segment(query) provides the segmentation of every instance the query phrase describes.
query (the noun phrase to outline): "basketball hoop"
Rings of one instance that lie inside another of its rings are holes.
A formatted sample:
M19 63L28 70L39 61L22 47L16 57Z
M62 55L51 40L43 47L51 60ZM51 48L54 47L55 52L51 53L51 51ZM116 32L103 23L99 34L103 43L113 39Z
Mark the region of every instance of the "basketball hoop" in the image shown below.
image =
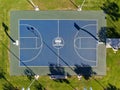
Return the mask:
M16 41L12 43L17 46L19 45L19 41L17 39Z

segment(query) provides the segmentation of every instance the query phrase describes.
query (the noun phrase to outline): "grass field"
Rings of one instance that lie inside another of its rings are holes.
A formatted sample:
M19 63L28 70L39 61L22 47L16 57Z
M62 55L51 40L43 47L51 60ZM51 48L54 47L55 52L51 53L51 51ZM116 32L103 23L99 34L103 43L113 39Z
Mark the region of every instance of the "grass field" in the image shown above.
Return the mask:
M77 76L73 76L70 78L68 78L68 81L59 82L50 80L48 76L41 76L38 81L34 83L31 87L31 90L45 90L40 87L46 88L46 90L83 90L83 87L93 87L93 90L102 90L107 87L107 90L119 90L120 88L120 72L119 74L120 69L119 64L120 66L120 58L119 60L120 55L120 51L118 51L115 55L111 49L107 49L107 75L102 77L101 76L93 77L89 80L82 79L80 82L76 77ZM26 87L32 82L25 76L10 76L9 66L9 53L6 48L5 46L9 47L9 42L10 42L6 35L2 26L3 21L8 27L9 33L10 31L10 11L13 10L33 10L32 6L26 1L28 0L0 0L0 42L0 90L15 90L14 87L20 88L17 90L21 90L22 87ZM74 10L77 8L68 0L33 0L40 8L42 10ZM83 7L83 10L101 10L101 8L100 8L106 0L86 0L86 1ZM107 14L107 26L111 28L114 30L112 34L112 32L107 36L112 37L119 37L120 31L119 24L120 26L120 20L116 21L113 21ZM79 5L83 2L80 0L72 0L78 5ZM120 1L118 0L109 0L112 1L116 1L117 5L120 6Z

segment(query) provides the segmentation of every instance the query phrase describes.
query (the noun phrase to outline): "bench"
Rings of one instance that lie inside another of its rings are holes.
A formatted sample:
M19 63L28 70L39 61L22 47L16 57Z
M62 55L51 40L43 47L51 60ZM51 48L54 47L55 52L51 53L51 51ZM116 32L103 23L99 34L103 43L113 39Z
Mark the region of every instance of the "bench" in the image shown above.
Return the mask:
M53 80L58 79L67 79L67 76L65 75L50 75L50 79L55 79Z

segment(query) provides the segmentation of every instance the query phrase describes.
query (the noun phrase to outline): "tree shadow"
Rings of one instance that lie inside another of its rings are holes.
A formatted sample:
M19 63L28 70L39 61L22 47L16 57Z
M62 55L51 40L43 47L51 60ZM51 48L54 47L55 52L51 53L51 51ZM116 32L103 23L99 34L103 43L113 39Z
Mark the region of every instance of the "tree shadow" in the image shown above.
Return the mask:
M79 75L81 75L86 79L84 80L89 80L91 78L89 77L93 77L91 76L96 74L97 73L93 71L91 67L91 66L85 64L81 64L81 65L76 64L75 67L74 71Z
M115 86L109 83L108 86L103 90L120 90L120 88L118 88Z
M106 38L119 38L120 36L120 35L115 28L116 27L102 27L100 31L98 33L99 41L102 42L106 43Z
M59 66L55 64L53 64L53 63L49 65L50 73L52 73L48 75L59 75L68 76L66 75L70 76L68 72L67 74L64 69L65 68L60 65ZM70 86L73 90L77 90L70 84L69 80L68 80L65 78L58 78L56 79L52 79L56 82L65 83Z
M120 35L116 30L114 27L106 27L106 37L109 38L119 38L120 36Z
M74 72L74 69L44 41L43 42L47 48L55 55L59 58L59 60L60 60L68 67ZM54 64L53 65L58 66ZM70 74L67 73L70 76ZM52 69L49 68L50 70ZM52 65L52 64L51 64Z
M67 73L67 75L66 74L64 69L65 68L60 65L61 66L59 66L55 64L50 64L49 68L51 73L51 74L48 75L61 75L65 76L70 75ZM74 89L72 90L77 90L70 84L69 80L68 80L65 78L59 78L57 79L52 79L56 82L65 83L71 87L72 88Z
M49 66L50 73L53 75L65 75L65 73L64 66L63 68L60 64L59 66L56 64L51 63Z
M102 27L101 30L100 29L98 33L99 41L105 43L106 41L106 27Z
M106 14L110 16L110 18L114 21L118 21L120 17L119 8L120 7L116 4L118 3L112 2L109 0L108 0L103 4L104 5L100 7Z
M67 76L66 75L66 74L64 69L65 68L60 65L59 66L56 64L51 63L49 66L50 74L49 73L50 76L55 75ZM68 84L69 84L69 81L65 78L60 78L56 79L52 79L57 82L62 82L60 83L64 82Z

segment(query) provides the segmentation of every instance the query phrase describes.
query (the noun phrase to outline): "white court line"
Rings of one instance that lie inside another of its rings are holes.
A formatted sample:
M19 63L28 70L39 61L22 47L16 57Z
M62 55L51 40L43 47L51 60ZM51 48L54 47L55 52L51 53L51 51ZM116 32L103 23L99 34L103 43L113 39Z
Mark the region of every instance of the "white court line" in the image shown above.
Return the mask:
M81 49L88 50L88 49L91 50L97 49L95 48L79 48ZM78 50L79 50L79 49L78 49Z
M39 38L37 37L19 37L22 38Z
M94 60L87 59L79 54L77 50L76 48L75 50L75 45L76 47L75 43L75 39L78 39L76 38L79 32L78 30L74 37L74 49L76 53L79 57L85 61L92 62L96 62L97 64L97 60L93 61ZM83 26L82 28L84 28L88 26L96 26L96 31L97 31L97 26L98 22L95 24L88 24ZM97 53L96 54L96 60L97 58ZM97 48L95 49L96 51L97 52ZM88 38L87 36L86 38ZM92 36L91 38L93 38ZM97 21L97 20L96 19L96 21ZM90 38L90 37L89 36L89 38ZM97 32L96 32L96 33L97 33Z
M37 37L36 39L36 49L37 47Z
M31 19L30 18L30 20L31 20ZM44 19L43 18L43 20L44 20ZM75 19L74 18L74 20L75 20ZM77 18L77 20L78 20L78 19ZM81 19L80 18L80 20L81 20Z
M31 50L36 49L37 50L39 48L34 47L36 48L20 48L20 50Z
M58 53L57 59L57 63L59 67L60 64L60 55L59 57L60 53L58 48L57 51L57 55Z
M59 23L59 19L58 22L58 38L59 36L59 30L60 28Z
M80 37L76 37L78 38L74 39L74 48L80 49L81 47L81 38ZM79 46L76 45L77 40L79 40Z
M86 47L87 48L81 47L82 43L81 39L85 39L83 38L88 39L95 39L92 37L76 37L78 38L74 39L74 47L77 49L97 49L95 48L88 48ZM79 40L79 46L76 45L77 40ZM96 42L97 44L97 41Z
M38 47L36 48L40 49L43 45L41 33L33 26L29 24L20 24L18 25L25 26L34 27L34 28L38 34L40 36L36 38L40 39L41 43L42 44ZM19 19L22 20L28 20L26 19ZM29 20L31 20L30 18ZM36 20L36 19L35 18L35 20ZM19 30L20 32L20 29ZM20 36L19 35L19 37L20 37Z
M93 37L79 37L79 38L84 39L82 38L94 39ZM77 36L77 38L78 38L78 37Z
M34 57L30 59L25 61L24 59L22 62L30 62L34 60L36 59L34 58L37 58L41 52L42 50L43 45L41 33L33 26L28 24L20 24L20 19L18 24L19 26L19 34L20 32L20 26L22 26L33 27L38 34L39 37L36 37L40 39L41 43L41 45L35 49L40 51L36 51L38 52ZM20 49L20 44L19 47L19 59L20 57L20 53L21 55L20 51L23 49ZM19 65L20 67L20 63L19 61ZM18 36L20 37L20 35ZM18 39L20 40L20 38ZM25 49L27 49L26 47Z
M48 21L52 21L56 20L63 21L69 20L70 21L84 21L82 20L87 21L99 21L96 19L19 19L22 20L29 20L27 21L32 20L38 21L41 20ZM24 25L26 24L21 24ZM28 23L27 25L29 25Z
M57 52L57 56L58 54L57 59L57 63L59 67L60 64L60 57L59 59L60 52L58 47ZM59 37L59 28L60 30L59 24L59 20L57 21L58 23L57 22L58 26L58 33L57 37Z
M31 47L27 48L25 48L23 47L19 49L37 49L36 45L37 47L36 43L37 44L36 40L37 42L37 37L20 37L21 40L21 38L24 39L35 39L35 48L29 48ZM21 41L20 40L20 42L21 42Z

